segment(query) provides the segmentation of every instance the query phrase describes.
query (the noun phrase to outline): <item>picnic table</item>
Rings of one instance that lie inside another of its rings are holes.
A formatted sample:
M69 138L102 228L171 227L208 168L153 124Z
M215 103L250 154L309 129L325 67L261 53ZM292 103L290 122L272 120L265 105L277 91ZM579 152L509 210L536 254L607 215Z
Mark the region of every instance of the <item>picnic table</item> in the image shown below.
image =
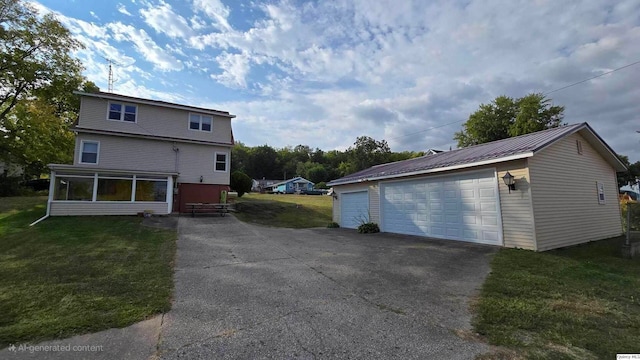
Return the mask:
M192 210L191 211L192 217L194 217L197 209L199 213L220 213L222 217L229 212L230 206L232 204L226 203L186 203L185 205Z

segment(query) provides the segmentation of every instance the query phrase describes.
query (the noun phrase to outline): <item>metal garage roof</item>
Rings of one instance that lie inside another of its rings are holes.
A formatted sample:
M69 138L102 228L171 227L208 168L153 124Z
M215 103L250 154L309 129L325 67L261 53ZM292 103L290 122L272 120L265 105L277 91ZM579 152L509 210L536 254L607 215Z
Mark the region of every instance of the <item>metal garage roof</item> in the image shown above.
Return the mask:
M622 172L625 168L613 151L593 130L587 123L578 123L487 143L402 161L378 165L372 167L329 182L330 186L413 175L471 167L529 157L555 142L578 131L585 130L584 135L586 140L599 151L615 169Z

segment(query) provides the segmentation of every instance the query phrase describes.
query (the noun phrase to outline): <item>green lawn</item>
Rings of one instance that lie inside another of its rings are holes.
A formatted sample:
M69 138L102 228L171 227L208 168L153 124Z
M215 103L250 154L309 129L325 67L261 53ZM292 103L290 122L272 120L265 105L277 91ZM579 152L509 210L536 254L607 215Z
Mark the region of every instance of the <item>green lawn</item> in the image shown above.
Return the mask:
M247 222L276 227L299 228L326 227L332 220L332 197L323 195L313 195L265 194L252 193L248 194L244 194L237 202L236 208L238 211L236 215L240 220Z
M640 353L640 259L622 259L618 255L621 238L614 238L571 248L540 253L513 249L501 249L492 260L492 271L482 288L480 299L475 307L476 315L474 323L476 332L484 336L492 344L502 346L530 359L613 359L616 353Z
M44 215L46 198L17 197L13 198L0 198L0 349L12 343L29 342L34 343L46 339L59 338L116 327L123 327L169 309L173 285L172 279L176 232L143 227L140 218L130 217L60 217L50 218L33 227L27 225Z

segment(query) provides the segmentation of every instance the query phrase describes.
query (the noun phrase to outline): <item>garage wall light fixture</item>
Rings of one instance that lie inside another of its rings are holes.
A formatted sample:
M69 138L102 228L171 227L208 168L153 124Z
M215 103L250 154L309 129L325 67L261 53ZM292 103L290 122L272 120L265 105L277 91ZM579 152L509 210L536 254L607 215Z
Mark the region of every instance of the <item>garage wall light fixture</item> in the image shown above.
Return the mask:
M504 182L507 186L510 194L511 190L516 190L515 185L515 177L512 175L507 171L507 172L502 178Z

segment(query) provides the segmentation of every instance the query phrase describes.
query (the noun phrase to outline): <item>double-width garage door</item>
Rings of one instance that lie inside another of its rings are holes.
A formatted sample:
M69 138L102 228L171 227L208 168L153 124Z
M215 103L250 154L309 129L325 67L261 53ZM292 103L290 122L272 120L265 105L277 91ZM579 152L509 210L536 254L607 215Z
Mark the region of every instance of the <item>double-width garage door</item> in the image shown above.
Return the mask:
M424 236L499 245L502 243L502 236L496 178L494 171L488 171L407 181L392 182L381 185L381 211L382 231L395 233Z

